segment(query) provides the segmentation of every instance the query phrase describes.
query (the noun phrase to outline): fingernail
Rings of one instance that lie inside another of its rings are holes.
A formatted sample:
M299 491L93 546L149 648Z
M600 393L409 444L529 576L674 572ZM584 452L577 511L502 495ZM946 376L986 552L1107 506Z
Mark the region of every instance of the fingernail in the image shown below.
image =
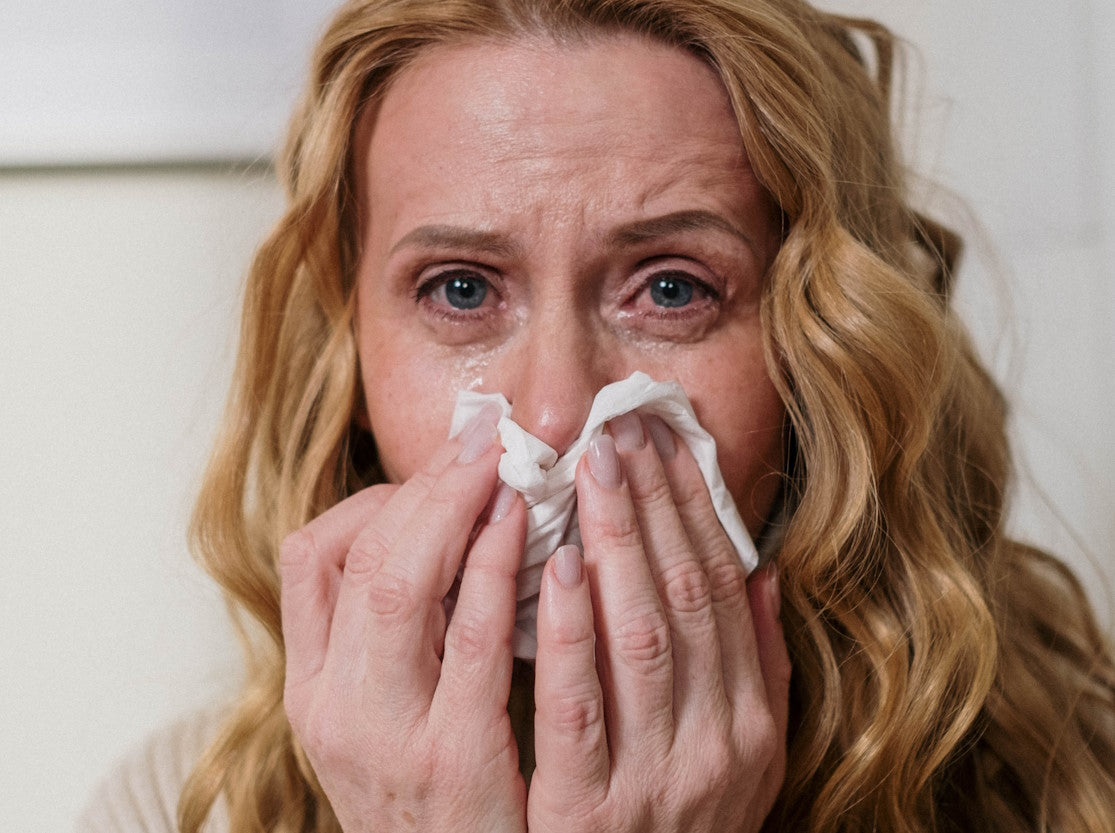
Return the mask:
M496 493L489 516L489 522L494 523L499 522L509 514L513 505L517 492L505 483L501 482Z
M656 416L651 415L646 418L648 430L660 458L664 462L671 460L676 455L676 447L673 433L663 420Z
M645 437L641 421L636 413L630 412L612 419L607 425L615 441L617 449L621 451L632 451L642 448L645 444Z
M457 436L463 445L457 459L458 463L466 464L474 461L484 454L492 445L497 436L496 426L501 415L500 407L490 403L485 405Z
M614 439L610 435L602 434L590 441L588 451L588 461L590 472L599 484L610 489L617 488L621 482L620 466Z
M576 545L564 545L553 554L554 564L554 572L560 584L567 589L573 589L580 584L582 576L582 561L579 549Z

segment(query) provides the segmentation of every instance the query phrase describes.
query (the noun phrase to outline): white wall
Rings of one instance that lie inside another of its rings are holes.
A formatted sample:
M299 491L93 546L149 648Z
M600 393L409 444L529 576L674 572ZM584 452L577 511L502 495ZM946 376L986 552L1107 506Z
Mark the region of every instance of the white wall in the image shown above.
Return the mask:
M1078 570L1110 624L1112 601L1108 587L1115 576L1115 420L1110 411L1115 402L1115 212L1115 67L1115 14L1107 0L1068 0L1054 5L1040 0L923 3L918 0L842 0L840 8L881 18L916 46L907 93L909 155L919 171L960 198L970 208L979 225L941 189L930 202L969 238L970 250L960 277L958 301L984 354L997 370L1014 407L1012 425L1020 477L1013 522L1018 534L1061 552Z
M0 158L9 163L133 161L174 157L254 156L267 152L279 135L292 99L300 88L309 47L328 10L340 0L192 0L95 0L78 4L66 0L0 1L0 97L4 118L0 120Z
M186 554L182 532L227 384L240 279L254 245L280 209L277 188L265 175L195 171L2 170L18 158L0 149L0 716L0 830L65 831L96 778L116 755L161 722L234 687L238 659L216 595ZM1115 251L1115 122L1115 11L1107 0L987 0L977 5L961 0L844 0L840 7L876 13L919 46L910 97L920 115L912 132L913 157L930 177L947 184L974 207L1000 260L986 252L970 258L961 277L960 300L1015 403L1015 431L1027 469L1068 523L1064 525L1029 486L1019 496L1016 525L1023 533L1068 554L1108 612L1099 579L1112 580L1115 479L1114 295L1111 265ZM252 155L259 149L221 142L189 146L202 154ZM208 30L186 28L181 36L194 51ZM0 95L0 125L9 102Z
M123 749L174 714L228 690L237 673L237 655L214 589L187 556L182 533L226 389L240 278L252 247L278 210L278 191L269 179L174 173L135 175L0 175L0 392L0 768L0 830L66 831L95 780Z

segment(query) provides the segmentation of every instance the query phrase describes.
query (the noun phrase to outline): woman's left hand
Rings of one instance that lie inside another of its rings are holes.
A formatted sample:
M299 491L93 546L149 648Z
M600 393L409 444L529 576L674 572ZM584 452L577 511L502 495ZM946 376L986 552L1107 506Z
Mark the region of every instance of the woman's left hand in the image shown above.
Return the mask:
M528 827L536 833L590 831L758 831L769 812L784 780L790 663L778 618L778 586L773 566L747 581L735 550L721 528L695 460L660 420L627 415L611 422L611 434L595 442L577 470L577 493L584 562L574 548L562 548L550 561L544 575L539 609L535 736L537 765L528 795Z

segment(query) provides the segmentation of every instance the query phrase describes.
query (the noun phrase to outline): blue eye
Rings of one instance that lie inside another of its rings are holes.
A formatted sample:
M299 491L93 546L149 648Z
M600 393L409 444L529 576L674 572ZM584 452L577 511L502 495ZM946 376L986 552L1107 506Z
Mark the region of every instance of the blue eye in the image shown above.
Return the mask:
M476 309L484 303L489 290L488 282L483 278L473 273L460 273L447 275L435 285L431 294L437 294L444 293L444 300L450 307L460 310L471 310Z
M686 306L692 301L694 292L694 282L686 277L681 273L664 273L652 279L649 285L650 297L657 306L669 308L673 308Z

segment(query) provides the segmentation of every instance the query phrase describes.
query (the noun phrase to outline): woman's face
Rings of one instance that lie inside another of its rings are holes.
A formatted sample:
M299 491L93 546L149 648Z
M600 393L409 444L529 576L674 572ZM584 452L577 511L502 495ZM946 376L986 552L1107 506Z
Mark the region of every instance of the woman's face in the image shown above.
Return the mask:
M399 483L417 471L446 437L458 389L501 392L510 402L515 420L561 453L579 435L597 390L636 371L682 383L702 424L716 438L722 475L751 531L760 530L779 484L783 408L763 365L759 308L763 277L778 247L777 211L750 168L724 88L711 69L684 51L627 36L611 35L576 45L531 40L512 43L483 42L431 49L397 76L377 110L364 119L356 136L363 244L357 283L357 333L367 415L387 477Z

